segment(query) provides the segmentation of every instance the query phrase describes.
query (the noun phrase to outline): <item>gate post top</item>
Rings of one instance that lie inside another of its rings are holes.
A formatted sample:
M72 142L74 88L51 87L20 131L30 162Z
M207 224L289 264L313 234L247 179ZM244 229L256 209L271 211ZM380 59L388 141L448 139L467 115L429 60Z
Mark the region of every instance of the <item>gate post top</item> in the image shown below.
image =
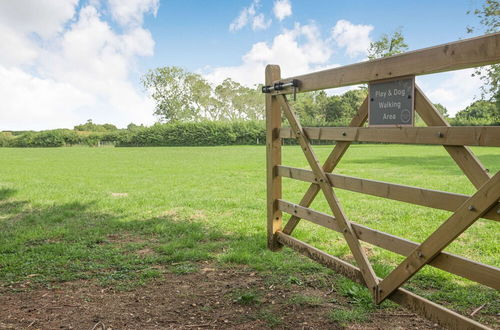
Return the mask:
M279 65L269 64L268 64L265 69L265 80L266 78L265 84L268 85L272 83L276 80L279 80L281 77L281 72L280 67Z

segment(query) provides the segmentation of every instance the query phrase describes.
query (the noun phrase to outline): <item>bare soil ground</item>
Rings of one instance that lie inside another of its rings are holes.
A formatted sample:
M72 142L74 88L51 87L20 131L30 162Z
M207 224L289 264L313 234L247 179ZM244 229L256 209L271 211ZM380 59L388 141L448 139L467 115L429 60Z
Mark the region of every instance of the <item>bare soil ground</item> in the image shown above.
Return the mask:
M56 288L46 289L33 289L0 293L0 329L162 329L259 329L264 328L291 329L437 329L436 325L404 309L383 309L372 313L367 322L359 323L339 324L328 317L329 312L337 308L346 308L345 298L332 291L315 288L308 285L270 285L260 274L243 267L229 268L220 268L212 264L201 264L198 271L187 274L176 274L166 271L161 278L130 291L118 291L100 286L93 281L80 281L65 283ZM292 297L317 297L314 303L301 301ZM244 299L241 293L255 292L256 296L248 295Z

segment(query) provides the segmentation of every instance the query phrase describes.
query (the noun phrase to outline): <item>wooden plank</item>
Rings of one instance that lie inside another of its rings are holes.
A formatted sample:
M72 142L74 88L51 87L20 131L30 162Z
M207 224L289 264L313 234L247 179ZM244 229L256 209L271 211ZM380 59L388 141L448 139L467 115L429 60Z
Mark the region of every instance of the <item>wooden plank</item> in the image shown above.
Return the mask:
M348 220L341 207L325 173L318 160L300 123L291 108L285 96L280 94L277 98L290 125L293 129L302 148L305 156L315 175L318 183L330 208L335 216L342 229L342 233L362 273L367 286L373 290L377 289L377 282L375 274L367 257L355 234L352 229ZM375 296L376 291L372 292Z
M489 328L477 322L410 292L404 289L399 288L388 298L391 300L445 327L452 329L462 330L469 329L489 329ZM281 232L277 232L277 239L283 244L333 270L364 286L364 281L359 268L326 253L310 245Z
M370 195L399 201L433 208L455 212L470 196L462 194L452 193L410 186L358 178L339 174L326 174L335 189L337 188ZM277 175L307 182L315 182L315 176L313 172L309 170L296 168L285 166L277 166ZM500 202L497 206L486 213L481 217L492 220L500 221Z
M469 199L446 221L421 244L379 284L377 298L376 296L377 304L381 302L410 278L427 263L429 262L470 226L480 217L492 207L497 204L500 197L500 171L488 181Z
M470 146L500 146L500 126L478 126L446 127L395 127L391 128L371 127L356 128L352 127L305 127L304 129L309 139L316 140L325 140L344 141L396 143L409 144L457 145L461 146L465 145ZM295 137L291 128L280 128L280 138L293 138Z
M287 83L296 78L300 83L298 92L304 92L360 84L376 80L413 75L421 75L462 69L486 65L500 62L500 33L495 33L473 38L467 39L432 47L383 58L330 69L275 81ZM275 92L277 94L288 94L293 93L293 89L287 89Z
M477 189L490 179L491 176L486 168L481 163L468 147L460 146L449 146L445 145L444 147L471 182ZM417 112L428 126L450 126L448 122L443 118L439 112L421 90L418 86L416 86L415 93L415 109Z
M338 142L332 151L323 165L323 170L327 173L332 172L339 162L351 144L351 142ZM354 116L349 125L351 127L356 127L363 126L367 119L368 113L368 98L366 98L360 107L356 115ZM311 184L300 202L300 205L308 207L315 198L320 189L319 185L315 184ZM291 234L301 219L293 215L284 227L283 232L287 234Z
M278 135L278 131L281 126L281 111L280 106L275 96L270 95L266 95L266 153L267 175L267 234L268 248L274 251L279 250L281 246L277 241L274 234L282 228L282 215L277 206L277 200L281 198L282 194L282 186L281 177L277 175L276 166L281 165L281 140ZM275 65L269 65L266 67L265 78L266 84L270 84L271 82L280 78L280 67Z
M495 267L476 262L447 252L440 252L429 264L429 265L454 274L468 279L495 289L500 290L500 269ZM404 256L408 256L419 244L415 242L408 240L355 223L351 222L352 227L360 240ZM336 231L341 232L340 228L334 217L325 213L315 211L305 207L282 200L279 200L278 205L281 211L298 216L303 219L307 220L319 225Z

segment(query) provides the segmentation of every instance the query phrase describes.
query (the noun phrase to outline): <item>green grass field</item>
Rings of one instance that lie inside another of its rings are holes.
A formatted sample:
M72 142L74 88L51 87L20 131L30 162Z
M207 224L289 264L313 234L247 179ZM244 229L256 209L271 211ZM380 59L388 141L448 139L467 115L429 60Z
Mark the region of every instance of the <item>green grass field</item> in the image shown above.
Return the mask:
M155 266L161 264L180 274L195 271L198 261L211 260L225 266L244 264L268 275L271 281L298 281L312 274L332 274L327 270L287 249L276 254L266 250L265 169L265 148L261 146L234 146L228 147L113 148L0 149L0 284L6 290L17 290L21 284L31 286L53 286L62 281L93 278L103 284L125 289L136 287L161 274ZM338 168L337 173L460 193L472 194L475 190L441 146L365 145L351 146ZM339 190L338 197L351 220L382 231L420 242L440 225L451 213ZM479 320L486 320L500 311L500 293L427 266L405 287L465 314L486 303L478 315ZM499 267L499 223L480 219L445 250ZM347 246L338 234L302 221L293 235L337 256L350 257ZM403 258L375 247L369 253L378 275L385 275ZM500 150L491 148L473 148L474 152L493 174L500 170ZM285 179L283 198L297 204L309 184ZM341 292L355 297L366 310L368 292L360 289L349 281L339 279L337 285ZM308 167L298 146L286 146L283 150L283 165ZM321 195L311 207L327 213L328 207ZM319 159L325 159L332 146L315 146ZM134 252L148 248L154 252L140 257Z

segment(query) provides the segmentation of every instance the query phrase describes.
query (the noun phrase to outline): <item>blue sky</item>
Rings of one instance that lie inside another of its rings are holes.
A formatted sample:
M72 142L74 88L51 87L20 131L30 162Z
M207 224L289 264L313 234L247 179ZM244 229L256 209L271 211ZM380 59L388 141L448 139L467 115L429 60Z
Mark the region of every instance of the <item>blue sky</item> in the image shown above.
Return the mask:
M472 15L466 15L466 11L477 7L482 2L469 0L461 1L335 1L321 0L317 1L291 0L293 14L280 22L274 19L269 29L254 31L248 26L236 32L230 32L228 27L232 21L252 1L170 1L161 3L157 17L147 17L144 26L151 30L156 42L155 56L144 61L145 68L166 65L180 65L192 71L207 65L217 66L238 65L241 61L241 57L255 43L261 41L271 42L273 38L285 28L292 29L295 22L306 24L314 21L325 36L338 20L344 19L356 24L366 24L375 26L371 36L375 39L382 34L391 32L401 26L406 39L412 50L435 45L467 37L466 26L477 24L477 19ZM272 14L273 1L262 1L259 10L270 18L274 18ZM339 63L356 62L340 51L335 57Z
M465 13L481 6L482 2L477 0L433 1L330 1L280 0L210 1L118 0L18 0L0 2L0 91L0 130L14 130L72 127L90 118L99 123L110 122L124 128L130 122L149 124L154 122L154 102L140 84L140 78L148 69L175 65L201 74L214 85L228 76L248 86L261 82L265 65L269 63L281 65L284 77L365 60L369 43L400 27L411 50L432 46L480 34L466 34L466 26L478 26L477 18ZM479 95L480 80L470 77L471 69L418 78L417 81L433 102L444 104L452 114L468 105ZM338 94L346 89L331 91Z

